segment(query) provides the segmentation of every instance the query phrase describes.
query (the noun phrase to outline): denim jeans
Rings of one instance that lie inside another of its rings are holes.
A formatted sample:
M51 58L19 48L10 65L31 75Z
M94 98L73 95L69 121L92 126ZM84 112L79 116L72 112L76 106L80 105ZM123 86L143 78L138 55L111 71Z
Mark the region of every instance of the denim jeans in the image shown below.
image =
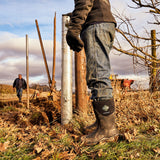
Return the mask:
M91 99L105 100L109 99L113 97L112 92L113 91L109 77L110 77L110 63L109 54L112 47L115 34L115 24L113 23L98 23L100 24L95 24L91 25L84 30L81 34L81 39L82 39L84 43L85 53L86 53L87 71L86 77L88 88L91 89L92 96Z
M22 88L18 89L17 87L16 92L17 90L17 96L19 99L20 101L22 97L23 88L22 90Z

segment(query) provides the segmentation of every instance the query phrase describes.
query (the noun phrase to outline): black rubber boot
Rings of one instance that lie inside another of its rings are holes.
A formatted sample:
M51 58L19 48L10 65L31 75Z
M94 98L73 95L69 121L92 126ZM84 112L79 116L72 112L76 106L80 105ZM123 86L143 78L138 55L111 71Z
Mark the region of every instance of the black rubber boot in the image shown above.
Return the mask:
M97 128L94 132L86 136L84 136L80 139L87 145L93 145L97 144L101 142L114 142L118 140L118 135L119 133L117 129L115 124L114 109L114 103L113 99L109 99L111 100L99 101L95 101L93 102L93 106L96 112L97 116L98 127Z
M86 127L85 130L92 130L97 128L98 126L98 124L97 119L94 123Z
M92 124L86 127L85 130L89 131L92 130L92 131L98 127L97 114L94 108L94 112L96 119L96 121Z

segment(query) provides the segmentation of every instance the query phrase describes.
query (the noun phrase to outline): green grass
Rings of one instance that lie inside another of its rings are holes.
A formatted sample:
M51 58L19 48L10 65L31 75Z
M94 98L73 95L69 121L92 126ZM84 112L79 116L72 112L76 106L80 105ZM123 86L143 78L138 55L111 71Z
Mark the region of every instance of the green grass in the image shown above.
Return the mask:
M34 145L40 142L42 142L46 147L47 145L49 151L51 147L51 143L54 146L55 150L53 153L52 152L48 158L48 159L55 160L63 159L63 153L65 152L69 154L70 154L71 150L75 155L74 160L88 160L92 159L101 160L122 160L120 159L127 160L133 159L142 160L146 160L160 159L160 154L156 153L154 150L158 148L160 148L160 134L152 135L142 132L139 133L134 141L130 142L123 140L120 141L115 143L110 143L100 144L93 146L84 146L80 141L76 142L74 140L67 132L61 137L57 139L56 140L53 136L52 138L48 135L45 133L38 133L35 138L31 143L23 143L19 140L16 139L15 135L9 135L6 139L4 138L7 134L7 130L5 133L5 129L2 130L0 130L0 142L3 143L6 141L10 141L10 147L4 152L0 152L0 159L7 160L29 160L34 159L37 155L33 152L34 148ZM59 127L56 127L57 134L63 134ZM142 127L142 126L138 127L141 131Z
M28 144L26 144L22 146L16 146L16 143L14 146L8 149L4 152L0 152L0 159L5 160L31 160L35 158L37 156L33 155L32 150L33 152L33 146Z
M38 157L45 160L105 160L160 160L160 121L159 117L160 113L159 107L159 103L155 102L154 103L146 97L145 101L140 97L139 99L135 99L131 102L127 99L120 102L116 104L119 108L118 107L117 117L118 127L120 131L124 136L116 143L107 143L99 144L92 146L86 146L80 141L80 137L85 133L84 128L91 120L74 114L72 121L67 125L63 126L58 123L54 123L54 125L48 126L42 119L42 123L38 123L41 119L36 118L37 114L33 114L35 111L39 115L43 111L42 107L34 106L27 110L26 108L20 108L12 106L6 106L0 109L0 113L3 117L1 118L3 122L0 121L0 144L7 142L9 142L9 145L7 149L0 153L0 160L31 160ZM30 123L30 116L34 119L38 119L37 123ZM15 113L19 115L19 119L14 119L12 117ZM27 122L25 126L18 124L23 121ZM38 151L36 147L39 147L41 151L37 153ZM5 115L9 115L6 119ZM125 137L126 135L131 137ZM5 113L9 112L10 114Z
M152 160L158 158L160 159L160 155L157 154L159 153L155 153L154 150L155 149L160 147L160 138L153 137L153 138L148 140L147 138L142 139L131 142L130 143L126 142L110 143L98 145L90 147L86 150L80 155L76 157L76 160L83 159L89 160L90 159L105 160L103 159L108 160L127 159L140 159L145 160L147 159Z
M2 108L0 108L0 111L3 112L16 111L18 110L13 106L5 106Z

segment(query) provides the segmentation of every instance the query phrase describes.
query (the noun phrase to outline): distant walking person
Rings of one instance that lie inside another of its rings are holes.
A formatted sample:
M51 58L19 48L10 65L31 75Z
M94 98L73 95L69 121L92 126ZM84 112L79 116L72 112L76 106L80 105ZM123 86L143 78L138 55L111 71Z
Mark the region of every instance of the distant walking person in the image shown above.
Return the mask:
M22 95L23 89L26 89L27 87L26 81L23 79L21 73L20 75L19 73L18 78L15 79L13 84L13 88L16 88L17 96L19 98L19 102L23 102L20 100L22 99Z

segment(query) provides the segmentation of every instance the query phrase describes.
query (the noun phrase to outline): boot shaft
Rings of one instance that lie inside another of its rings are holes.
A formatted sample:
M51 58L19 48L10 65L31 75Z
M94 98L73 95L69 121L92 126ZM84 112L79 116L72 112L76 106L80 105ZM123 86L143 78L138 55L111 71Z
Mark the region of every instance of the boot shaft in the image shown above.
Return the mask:
M93 105L94 111L99 113L103 115L103 116L107 116L111 114L115 111L114 99L112 98L113 99L104 100L98 101L100 100L95 100L93 101Z

